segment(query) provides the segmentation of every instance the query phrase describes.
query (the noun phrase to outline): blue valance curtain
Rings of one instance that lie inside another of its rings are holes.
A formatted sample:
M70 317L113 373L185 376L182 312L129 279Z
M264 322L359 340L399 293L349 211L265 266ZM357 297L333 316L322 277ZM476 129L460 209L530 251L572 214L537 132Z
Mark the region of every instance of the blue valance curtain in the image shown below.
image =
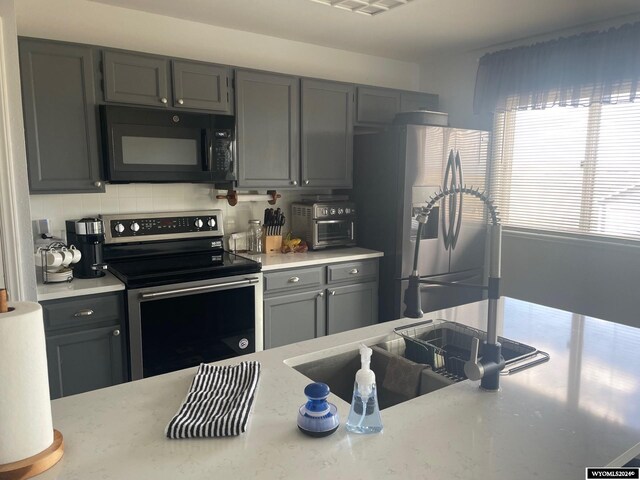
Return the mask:
M639 98L638 85L640 78L640 23L634 23L600 32L591 32L527 46L504 50L484 55L480 60L476 80L474 103L474 113L484 113L526 109L537 109L555 106L586 106L596 103L608 103L629 102Z

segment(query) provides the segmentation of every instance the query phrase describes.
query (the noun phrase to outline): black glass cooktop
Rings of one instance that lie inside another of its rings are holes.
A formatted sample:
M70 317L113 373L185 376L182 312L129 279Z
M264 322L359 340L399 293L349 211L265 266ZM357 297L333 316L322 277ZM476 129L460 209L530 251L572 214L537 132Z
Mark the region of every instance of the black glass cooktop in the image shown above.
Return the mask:
M200 253L165 255L140 258L113 259L108 263L110 271L130 288L135 288L162 285L217 278L229 276L256 273L261 270L261 263L224 251L209 251Z

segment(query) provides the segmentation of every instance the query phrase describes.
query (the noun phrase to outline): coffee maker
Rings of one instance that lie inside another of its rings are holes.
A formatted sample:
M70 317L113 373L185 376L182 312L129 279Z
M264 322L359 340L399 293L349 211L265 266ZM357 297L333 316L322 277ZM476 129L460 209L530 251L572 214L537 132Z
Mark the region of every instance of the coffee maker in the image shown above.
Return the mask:
M67 241L69 245L74 245L80 251L82 256L80 262L73 266L74 276L80 278L95 278L104 276L107 266L103 261L104 228L102 220L98 218L83 218L79 220L66 220Z

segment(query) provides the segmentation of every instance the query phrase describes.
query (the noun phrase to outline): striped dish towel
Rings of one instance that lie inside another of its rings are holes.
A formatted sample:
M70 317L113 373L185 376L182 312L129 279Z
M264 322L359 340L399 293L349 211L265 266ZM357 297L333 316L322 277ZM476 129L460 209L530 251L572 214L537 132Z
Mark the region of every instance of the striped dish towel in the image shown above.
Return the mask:
M176 414L166 427L166 437L174 439L185 438L208 437L235 436L245 432L250 410L258 380L260 371L260 364L254 361L234 365L216 366L204 364L200 365L185 400Z

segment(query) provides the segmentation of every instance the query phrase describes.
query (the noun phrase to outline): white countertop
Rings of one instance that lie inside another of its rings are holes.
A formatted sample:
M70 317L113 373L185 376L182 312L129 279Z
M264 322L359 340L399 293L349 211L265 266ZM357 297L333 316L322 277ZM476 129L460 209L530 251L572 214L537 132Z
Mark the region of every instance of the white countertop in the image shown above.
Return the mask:
M502 376L500 392L479 391L477 382L465 381L383 410L384 433L364 437L346 432L343 425L332 436L316 439L305 436L296 427L296 410L305 400L303 389L311 381L284 363L296 363L355 349L360 340L372 345L388 337L393 327L416 321L404 319L303 342L242 357L261 362L262 372L246 434L235 438L171 440L164 437L164 427L182 403L195 372L193 368L52 401L54 426L64 434L65 454L61 461L39 479L209 479L214 478L403 479L526 479L547 480L584 478L586 466L620 466L640 453L640 330L507 298L500 307L499 334L533 345L552 354L549 362L510 376ZM426 318L444 318L484 328L486 323L486 303L481 302L430 314ZM331 394L329 400L337 405L343 424L349 411L349 404ZM223 363L237 363L238 357Z
M239 254L256 260L262 263L262 271L267 272L277 270L334 263L354 261L382 257L384 253L359 247L352 247L350 248L340 248L312 251L304 253L271 254L253 255Z
M87 295L97 294L124 290L125 286L122 282L108 271L105 276L94 279L85 279L75 278L70 282L65 282L44 284L39 280L37 286L38 301L42 301L66 298Z

